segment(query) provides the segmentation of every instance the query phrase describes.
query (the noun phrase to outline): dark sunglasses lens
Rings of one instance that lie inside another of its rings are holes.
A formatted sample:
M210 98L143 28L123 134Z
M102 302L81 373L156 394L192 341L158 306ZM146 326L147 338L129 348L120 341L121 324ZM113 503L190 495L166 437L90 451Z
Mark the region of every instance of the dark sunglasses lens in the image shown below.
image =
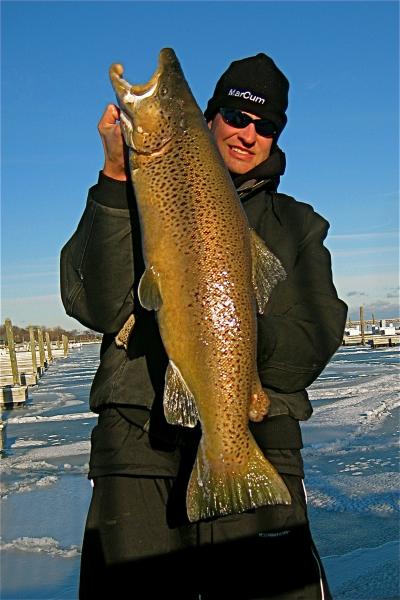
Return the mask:
M276 127L272 122L266 119L254 120L250 117L239 110L226 108L221 108L220 113L226 123L237 128L246 128L250 123L254 123L256 131L260 136L271 136L276 134Z
M228 109L222 108L224 109L220 109L220 113L226 122L233 127L242 128L246 127L251 121L249 117L240 111L233 109Z
M266 120L260 120L258 121L254 121L255 128L257 133L262 136L271 136L276 134L276 129L275 125L271 122Z

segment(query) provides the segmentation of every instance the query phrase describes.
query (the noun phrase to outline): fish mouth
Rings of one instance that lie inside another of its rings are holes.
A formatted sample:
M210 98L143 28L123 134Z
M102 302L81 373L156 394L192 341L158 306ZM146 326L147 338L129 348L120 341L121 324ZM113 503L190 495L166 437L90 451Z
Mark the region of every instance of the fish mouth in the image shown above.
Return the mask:
M137 154L149 156L157 156L166 151L175 134L171 124L163 127L167 121L162 106L167 106L166 111L169 112L168 105L171 104L173 86L170 85L171 81L181 74L179 63L174 51L168 48L163 48L159 54L157 68L150 79L146 83L138 84L132 84L123 78L124 66L118 62L110 66L109 73L110 79L116 95L119 106L121 110L120 116L121 126L125 141L128 147Z
M140 84L131 84L123 78L124 68L122 64L118 63L112 64L109 70L109 75L116 94L119 101L127 108L130 104L135 104L143 99L153 95L157 89L159 81L166 67L177 63L177 59L174 51L169 48L165 48L160 51L158 61L158 66L150 79L146 83Z

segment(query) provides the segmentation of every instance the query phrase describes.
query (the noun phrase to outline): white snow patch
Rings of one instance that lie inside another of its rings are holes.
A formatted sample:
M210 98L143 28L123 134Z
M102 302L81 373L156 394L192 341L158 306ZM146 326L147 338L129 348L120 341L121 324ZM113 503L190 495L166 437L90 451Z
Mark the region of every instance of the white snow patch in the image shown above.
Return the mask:
M46 444L46 441L40 440L27 440L19 439L10 446L12 448L22 448L36 446L42 446Z
M375 513L396 514L399 508L399 499L400 475L396 472L392 472L369 475L360 472L361 477L337 475L323 478L310 476L307 480L308 500L309 505L335 512Z
M56 470L57 468L56 466L46 462L42 460L34 460L26 458L26 455L21 457L12 457L3 459L0 463L0 473L4 474L11 473L13 469L15 469L23 471L27 470L32 471L39 471Z
M42 488L50 486L57 482L59 476L45 475L47 476L39 477L41 476L28 477L21 481L17 481L9 484L2 484L0 491L0 498L4 500L7 499L10 494L30 492L38 487Z
M47 422L68 421L86 419L96 418L99 416L91 412L86 412L84 413L77 413L61 415L45 416L36 415L34 416L17 417L8 419L8 424L23 424L32 423Z
M66 548L60 547L60 543L53 538L49 537L33 538L35 537L21 537L9 542L6 542L0 539L0 548L2 551L9 550L15 550L29 552L42 552L56 556L60 556L66 558L72 558L80 555L80 547L72 545Z
M49 447L34 448L22 456L13 456L3 458L0 462L0 474L10 474L14 469L22 471L42 471L57 470L58 467L45 460L57 459L66 456L79 456L89 454L90 448L90 440L61 445L53 445Z

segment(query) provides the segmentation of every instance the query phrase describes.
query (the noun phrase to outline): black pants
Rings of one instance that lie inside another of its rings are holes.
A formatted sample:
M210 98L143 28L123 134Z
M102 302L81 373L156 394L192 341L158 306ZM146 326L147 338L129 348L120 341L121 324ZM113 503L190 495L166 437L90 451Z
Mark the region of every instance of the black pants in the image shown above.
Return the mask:
M254 511L190 525L182 516L181 494L172 489L171 480L117 476L96 478L84 536L81 564L80 599L84 600L101 597L127 599L234 600L276 599L283 600L331 600L323 569L311 537L307 519L302 480L297 476L283 476L292 496L292 506L263 507Z

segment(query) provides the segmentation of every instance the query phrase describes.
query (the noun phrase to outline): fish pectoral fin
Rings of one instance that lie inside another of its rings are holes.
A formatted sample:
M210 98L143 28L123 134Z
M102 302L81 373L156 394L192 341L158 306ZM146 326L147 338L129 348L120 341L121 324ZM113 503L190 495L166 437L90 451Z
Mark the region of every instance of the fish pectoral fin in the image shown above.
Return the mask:
M256 297L258 312L263 314L272 290L276 284L286 278L286 272L280 261L272 252L254 230L251 230L252 271L252 275L253 285Z
M199 417L194 397L177 366L171 360L167 368L165 377L164 398L164 412L167 422L171 424L180 425L188 427L195 427Z
M141 305L148 310L159 310L162 304L162 299L160 289L160 280L159 273L151 265L143 274L140 280L138 288L138 295Z

